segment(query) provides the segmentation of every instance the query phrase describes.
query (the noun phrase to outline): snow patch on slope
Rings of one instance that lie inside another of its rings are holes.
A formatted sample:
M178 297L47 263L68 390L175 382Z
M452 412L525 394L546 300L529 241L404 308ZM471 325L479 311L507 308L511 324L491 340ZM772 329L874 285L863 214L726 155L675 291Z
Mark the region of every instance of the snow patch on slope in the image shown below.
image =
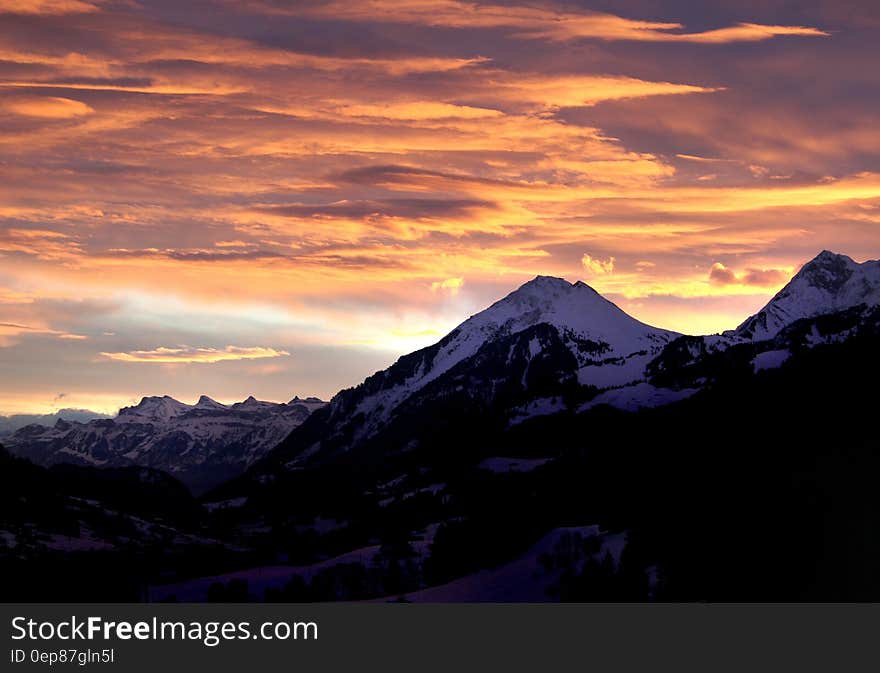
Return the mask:
M695 389L687 389L677 390L666 388L660 388L643 382L638 384L621 388L605 391L580 407L578 411L583 412L604 404L626 411L637 411L642 408L659 406L676 402L687 398L699 391Z
M778 350L773 350L762 352L752 359L751 363L754 367L754 371L757 372L769 369L774 369L780 367L791 356L791 352L787 349L782 349Z
M530 418L554 414L565 410L566 406L561 397L555 397L549 398L543 397L536 399L521 407L514 409L511 414L510 426L513 426L521 423Z
M452 581L446 584L406 594L406 600L414 602L545 602L551 597L548 592L549 587L558 579L558 573L545 571L540 561L541 557L552 553L561 539L567 536L576 540L600 537L601 541L599 552L592 557L602 559L607 552L617 568L626 540L626 533L610 534L602 533L597 525L553 529L520 558L496 568L475 573Z

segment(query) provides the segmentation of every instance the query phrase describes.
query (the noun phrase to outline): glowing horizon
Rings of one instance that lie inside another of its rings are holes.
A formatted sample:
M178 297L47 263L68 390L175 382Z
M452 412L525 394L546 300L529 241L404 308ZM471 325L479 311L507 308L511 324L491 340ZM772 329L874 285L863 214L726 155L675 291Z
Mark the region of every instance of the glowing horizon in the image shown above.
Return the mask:
M210 364L226 361L284 357L291 355L286 351L276 351L270 348L228 346L224 348L194 348L181 345L175 348L159 347L150 351L138 351L98 354L96 360L102 359L144 364L157 363L177 365L186 364ZM48 404L35 403L27 398L0 410L0 415L7 416L17 414L52 414L65 409L86 410L114 417L121 408L138 404L143 397L168 395L158 389L150 393L139 394L106 392L96 397L88 393L59 395ZM388 366L401 355L434 344L473 314L488 307L487 305L457 319L442 330L428 329L418 332L391 332L392 339L383 344L390 348L378 348L378 344L367 339L353 344L379 349L387 359ZM682 319L682 315L667 308L664 314L648 324L691 335L713 334L723 330L677 330L672 326ZM211 395L203 391L180 397L169 395L187 404L195 404L201 395L206 395L223 404L229 405L246 399L250 394L237 397ZM334 389L324 386L325 393L321 395L298 392L299 397L316 396L328 401L340 389L358 385L363 376ZM432 290L457 290L461 284L443 282L433 285ZM589 261L599 265L603 273L613 272L613 259L605 262ZM744 314L741 320L723 329L732 329L763 306L763 299L760 305ZM616 302L621 307L628 303L636 308L633 318L641 306L638 301L629 302L623 297ZM294 395L288 397L258 398L277 403L290 401ZM714 324L718 315L711 314L703 316L707 324ZM733 274L722 265L716 265L712 271ZM80 339L80 335L58 334L61 339ZM692 324L700 325L700 320L688 317ZM4 327L19 327L0 324L0 337ZM745 296L747 302L758 297ZM789 282L787 276L781 284Z
M704 8L671 0L655 2L475 3L462 0L243 1L0 0L0 407L0 415L80 407L108 413L148 395L287 401L295 395L327 398L413 350L435 342L457 324L538 274L582 280L643 322L685 333L712 333L732 328L758 309L807 261L825 247L862 261L880 257L880 132L876 124L878 74L865 67L880 44L871 5L840 10L831 1L799 9L720 2Z

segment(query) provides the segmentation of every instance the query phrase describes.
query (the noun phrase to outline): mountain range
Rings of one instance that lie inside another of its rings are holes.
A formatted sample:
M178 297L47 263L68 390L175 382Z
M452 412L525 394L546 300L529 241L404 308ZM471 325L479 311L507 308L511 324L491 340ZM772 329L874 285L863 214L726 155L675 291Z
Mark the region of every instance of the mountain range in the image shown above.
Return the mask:
M315 398L295 398L285 405L248 399L227 407L203 395L192 407L169 397L145 397L138 405L121 409L117 418L80 419L61 412L49 428L50 416L15 431L3 440L11 451L43 465L67 462L113 468L133 464L165 470L199 492L211 488L251 467L278 446L271 457L294 466L378 442L384 453L412 449L420 440L408 425L425 424L428 417L446 420L444 407L450 410L475 409L494 418L498 427L513 425L541 415L586 410L604 404L629 411L682 400L712 382L700 374L706 361L732 348L750 352L754 369L780 366L794 347L847 337L868 308L880 304L880 262L858 264L846 256L824 251L809 263L758 313L722 335L692 337L640 323L581 281L572 284L560 278L539 276L455 328L438 343L400 358L393 366L366 379L360 386L339 392L328 405ZM792 324L855 311L834 333L791 331ZM321 410L303 429L291 434L315 410Z
M103 418L84 421L57 419L52 426L33 424L23 427L4 439L7 449L44 467L60 463L69 463L106 468L137 465L162 470L174 476L196 492L201 492L239 474L280 442L314 410L325 404L317 398L294 398L286 404L258 401L252 397L231 405L224 405L204 395L192 406L168 397L144 397L138 405L122 408L115 418Z
M375 446L379 455L415 449L423 439L420 428L464 422L472 412L495 433L538 416L587 411L603 404L629 411L680 401L712 384L712 364L745 352L753 370L779 367L795 348L847 338L880 302L880 262L857 263L847 256L824 251L806 265L759 312L734 329L718 335L690 337L639 322L585 284L540 275L460 325L437 343L400 358L395 364L353 388L341 391L327 404L315 398L295 398L285 405L248 399L228 406L203 396L191 407L169 397L146 397L136 406L123 408L115 419L76 420L61 413L50 428L36 423L18 429L3 440L10 451L44 466L64 462L105 467L139 465L167 471L200 493L255 467L256 473L281 461L288 469Z
M52 426L59 420L86 422L94 419L109 418L109 415L94 412L89 410L69 408L64 408L50 414L14 414L6 416L0 416L0 438L6 437L23 427L30 425Z
M406 597L416 600L812 600L878 600L880 588L875 569L880 560L880 497L873 485L880 472L880 440L872 423L880 365L880 261L862 262L825 251L804 266L764 308L735 329L716 335L682 335L638 322L584 284L540 276L469 319L434 345L410 354L325 403L313 399L278 405L250 400L227 407L205 398L192 407L168 398L148 398L111 419L17 431L14 452L51 463L68 459L71 446L82 447L82 467L55 465L47 471L26 473L52 496L35 509L49 513L38 526L17 478L8 482L15 516L0 513L0 536L17 542L7 553L20 584L43 581L28 569L56 560L58 532L35 534L60 517L93 547L132 561L118 579L124 596L147 584L151 600L347 600ZM176 491L174 511L150 509L149 485L174 490L155 466L207 489L197 502ZM126 530L105 534L106 520L130 511ZM231 479L196 480L206 464ZM120 498L117 484L136 484L137 500ZM265 441L251 443L220 442L227 432ZM162 552L172 538L179 553ZM277 435L265 424L278 421Z
M874 320L880 299L880 261L857 263L846 256L824 251L809 263L758 313L733 330L717 335L690 337L640 323L581 282L539 276L460 325L436 344L403 357L388 369L371 376L358 386L341 392L268 456L290 468L372 446L383 455L415 449L433 422L461 425L468 413L480 415L482 425L491 422L498 431L537 416L583 412L603 404L629 411L680 401L713 384L711 363L742 356L753 371L780 366L795 349L846 339Z

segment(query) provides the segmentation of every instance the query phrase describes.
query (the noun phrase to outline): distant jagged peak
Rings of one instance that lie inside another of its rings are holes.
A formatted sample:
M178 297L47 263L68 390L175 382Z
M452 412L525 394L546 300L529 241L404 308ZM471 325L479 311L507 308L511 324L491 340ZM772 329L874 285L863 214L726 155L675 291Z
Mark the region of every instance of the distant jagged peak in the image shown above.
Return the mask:
M227 406L216 401L206 395L201 395L193 408L205 410L224 410L229 408Z
M311 396L305 398L301 398L296 394L287 404L288 406L303 405L322 405L326 404L326 402L317 397Z
M278 406L277 403L258 400L252 395L247 397L244 401L235 403L231 407L232 409L239 410L253 410L268 407Z
M119 417L123 418L131 416L146 417L161 420L177 417L193 408L167 395L163 396L151 396L143 397L139 405L121 408L119 412Z

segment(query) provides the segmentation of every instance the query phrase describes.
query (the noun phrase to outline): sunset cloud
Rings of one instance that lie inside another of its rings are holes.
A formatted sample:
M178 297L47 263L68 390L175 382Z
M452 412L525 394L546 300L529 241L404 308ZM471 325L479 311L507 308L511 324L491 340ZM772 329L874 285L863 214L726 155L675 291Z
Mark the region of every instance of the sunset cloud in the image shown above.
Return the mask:
M415 120L452 119L456 118L469 119L483 119L502 116L503 113L497 110L461 105L456 105L440 102L425 101L391 104L365 105L352 104L340 106L337 110L341 115L357 117L372 117L384 119L409 120Z
M464 285L464 279L460 277L455 278L449 278L442 281L436 281L431 284L431 290L435 292L446 292L451 295L457 295Z
M57 260L68 260L77 256L82 251L79 243L66 234L53 230L35 229L5 228L0 225L0 253L17 253L46 261Z
M721 263L716 261L711 267L709 277L712 282L721 285L740 285L764 288L772 288L781 286L793 275L793 269L763 269L749 268L738 274Z
M4 323L0 322L0 348L9 347L18 344L21 337L46 335L60 339L75 340L84 340L88 339L88 335L75 334L49 328L45 326L16 324L17 323Z
M710 44L758 41L782 35L828 36L827 32L813 27L768 25L742 22L732 26L701 32L688 33L682 23L633 20L607 13L566 11L562 5L541 7L523 5L515 6L468 2L461 0L368 0L354 3L333 0L329 2L283 5L267 2L257 3L263 10L272 13L286 13L344 19L352 21L402 23L463 29L481 29L504 28L513 30L518 37L559 41L586 39L658 42L685 42Z
M94 109L79 101L61 97L16 97L8 101L4 107L9 111L15 114L33 117L51 119L69 119L93 113Z
M817 36L828 37L830 33L816 28L801 26L764 25L752 23L740 23L735 26L717 29L699 33L680 35L668 35L665 39L671 41L680 41L713 44L736 42L762 41L777 36Z
M42 14L57 15L96 12L100 8L94 3L86 2L82 0L0 0L0 14L6 13L15 14L29 14L38 15Z
M0 321L0 399L7 405L47 404L63 389L84 406L117 407L147 393L288 400L295 392L328 396L446 333L461 321L538 274L584 280L640 319L683 332L727 330L763 305L791 273L823 247L845 252L859 260L880 257L880 148L875 97L880 75L863 65L877 54L877 40L863 18L825 2L783 8L756 3L633 3L600 13L569 3L480 3L461 0L209 1L193 13L167 3L0 0Z
M614 269L615 257L610 257L604 260L603 259L595 258L588 254L584 254L581 259L581 263L585 272L590 276L609 274L613 273Z
M552 77L519 75L514 77L503 76L491 82L500 88L498 94L511 100L535 104L545 107L592 106L602 102L660 96L713 92L720 89L686 84L646 81L629 77L591 76L560 76Z
M196 348L184 346L170 348L166 347L159 347L153 350L139 350L127 352L102 352L99 356L112 360L124 362L149 363L214 363L235 360L245 360L269 358L288 356L288 352L271 348L227 346L223 349L209 348Z

